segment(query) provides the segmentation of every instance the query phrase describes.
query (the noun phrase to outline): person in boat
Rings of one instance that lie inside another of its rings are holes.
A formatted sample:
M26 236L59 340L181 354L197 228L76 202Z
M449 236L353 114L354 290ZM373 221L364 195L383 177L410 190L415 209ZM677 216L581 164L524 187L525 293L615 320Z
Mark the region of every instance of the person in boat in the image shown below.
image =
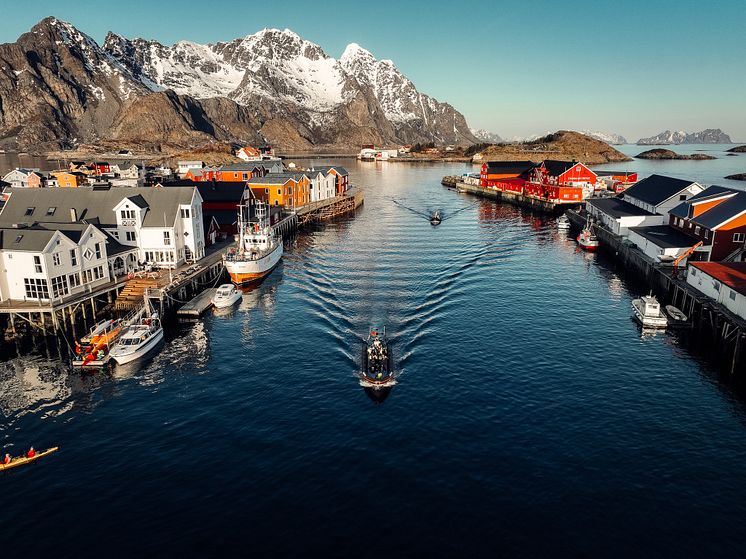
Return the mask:
M11 456L7 453L6 453L2 461L3 466L4 465L9 465L12 460Z
M27 450L26 457L29 458L33 458L35 455L36 457L36 452L32 445L28 451Z

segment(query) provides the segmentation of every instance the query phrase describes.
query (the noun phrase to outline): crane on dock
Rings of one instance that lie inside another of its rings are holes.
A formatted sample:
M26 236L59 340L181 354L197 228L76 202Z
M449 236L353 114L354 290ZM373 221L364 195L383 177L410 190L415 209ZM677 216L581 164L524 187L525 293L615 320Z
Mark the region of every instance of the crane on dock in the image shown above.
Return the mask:
M673 276L676 277L678 273L678 265L683 259L687 258L699 247L703 245L703 241L700 241L685 251L680 255L673 261Z

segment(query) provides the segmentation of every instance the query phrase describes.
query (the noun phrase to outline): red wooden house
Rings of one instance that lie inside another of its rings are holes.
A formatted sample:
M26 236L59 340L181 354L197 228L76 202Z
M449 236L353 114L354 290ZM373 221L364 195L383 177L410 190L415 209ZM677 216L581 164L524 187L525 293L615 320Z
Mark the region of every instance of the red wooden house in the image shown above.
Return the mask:
M111 174L111 165L107 162L95 162L91 164L93 170L93 174L98 175Z
M529 172L537 165L531 161L525 160L523 161L492 161L483 163L480 172L480 184L484 187L496 187L498 183L507 179L527 179Z
M595 185L597 179L597 175L585 165L576 161L568 161L546 160L533 169L531 173L530 180L534 182L550 184L574 186Z

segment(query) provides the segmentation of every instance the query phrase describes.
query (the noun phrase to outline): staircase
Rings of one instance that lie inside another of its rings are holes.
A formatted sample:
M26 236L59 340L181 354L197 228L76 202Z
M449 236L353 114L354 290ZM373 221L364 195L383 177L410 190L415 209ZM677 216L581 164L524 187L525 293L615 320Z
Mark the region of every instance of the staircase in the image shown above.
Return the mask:
M144 293L147 288L157 288L157 279L135 278L128 281L116 299L114 306L115 310L132 310L142 306Z

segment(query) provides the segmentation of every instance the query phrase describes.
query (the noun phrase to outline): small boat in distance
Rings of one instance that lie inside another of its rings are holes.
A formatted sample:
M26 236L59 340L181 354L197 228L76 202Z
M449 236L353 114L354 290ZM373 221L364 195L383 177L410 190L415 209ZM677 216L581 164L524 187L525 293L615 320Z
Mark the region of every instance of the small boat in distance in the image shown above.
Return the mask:
M119 339L110 352L111 357L120 365L125 364L143 357L152 351L164 337L162 325L157 313L153 313L151 316L141 319L139 323L136 323L130 326L124 331Z
M224 257L224 264L232 282L238 286L256 281L268 275L279 262L283 254L283 243L281 238L277 237L268 223L268 205L253 199L255 207L256 222L248 222L249 205L238 205L238 247L229 251Z
M25 455L17 457L12 458L8 464L4 464L0 463L0 471L6 470L27 464L35 461L42 457L50 454L59 450L59 447L52 447L42 451L36 452L34 456L30 457Z
M430 224L434 226L435 226L439 225L442 221L442 215L440 211L441 210L437 210L433 212L432 211L430 218Z
M362 362L361 385L375 388L394 385L395 383L393 368L393 355L390 344L386 339L385 334L385 329L371 328L369 334L362 347Z
M242 293L234 284L222 284L217 290L211 301L216 308L226 308L231 306L242 299Z
M632 304L635 320L641 324L643 328L656 329L664 329L668 326L668 321L661 311L659 302L656 297L651 294L633 300Z
M570 222L566 215L563 214L557 218L557 223L556 221L557 228L561 230L565 230L570 229Z

